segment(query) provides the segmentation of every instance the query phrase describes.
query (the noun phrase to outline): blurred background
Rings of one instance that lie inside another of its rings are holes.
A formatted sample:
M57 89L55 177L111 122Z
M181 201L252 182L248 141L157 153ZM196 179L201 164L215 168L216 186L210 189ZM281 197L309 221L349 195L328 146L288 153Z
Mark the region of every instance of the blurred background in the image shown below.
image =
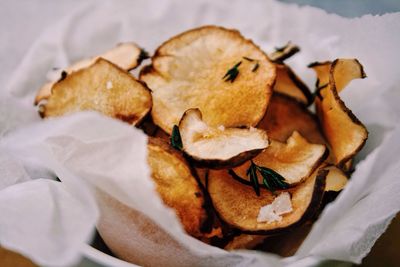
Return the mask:
M34 41L40 33L54 22L60 19L78 4L82 2L77 0L60 0L56 1L50 0L0 0L0 16L1 20L0 27L1 36L0 41L0 56L2 67L4 71L0 72L0 83L5 84L10 75L20 62ZM334 13L347 18L362 16L367 14L380 15L390 12L400 12L400 0L296 0L280 0L281 2L298 4L299 5L309 5L323 9L330 13ZM364 260L361 266L386 266L391 267L400 266L400 256L399 252L400 244L400 216L398 215L393 221L386 232L377 242L370 253ZM35 266L32 262L14 253L0 248L0 266L4 267L13 266ZM326 262L321 266L350 266L352 265L335 262ZM85 259L77 266L100 266L95 263ZM20 45L15 46L16 42Z

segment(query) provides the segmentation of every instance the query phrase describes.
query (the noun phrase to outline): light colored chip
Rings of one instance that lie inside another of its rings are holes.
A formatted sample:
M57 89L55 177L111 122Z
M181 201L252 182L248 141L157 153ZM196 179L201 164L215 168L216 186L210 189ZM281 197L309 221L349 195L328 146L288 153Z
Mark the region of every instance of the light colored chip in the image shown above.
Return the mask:
M276 48L274 52L270 53L269 56L270 59L275 62L281 63L288 58L300 51L300 49L297 45L293 44L290 42L289 41L286 45L280 48Z
M351 80L358 78L364 78L366 77L361 64L355 59L337 59L331 65L329 71L329 83L324 87L320 87L318 96L316 98L316 108L317 112L323 132L330 146L334 163L340 166L353 157L363 146L368 136L368 132L365 127L352 112L348 109L340 98L338 94ZM327 75L324 71L328 68L325 67L316 72L320 75L317 80L325 81Z
M317 74L316 89L317 91L324 87L328 86L329 80L329 73L332 62L330 61L326 61L324 62L314 62L308 65L308 67L313 69L316 73Z
M282 63L283 64L276 64L276 81L274 87L274 91L282 94L287 95L295 99L299 102L307 105L311 104L313 98L309 88L293 71L289 66Z
M171 147L163 140L155 138L150 138L148 146L148 162L152 173L151 175L156 184L156 188L165 204L171 207L175 210L187 233L194 236L203 236L201 229L206 220L207 216L204 206L205 201L204 196L193 174L192 170L186 161L179 152Z
M53 86L51 95L46 104L40 105L40 112L43 117L53 117L86 110L93 110L135 125L141 121L150 111L152 103L150 91L147 87L135 79L132 75L109 62L100 58L92 65L87 68L82 69L69 75L63 80L58 82ZM107 89L107 82L112 82L113 88Z
M82 60L75 63L68 67L64 70L66 74L70 74L79 70L87 67L93 64L100 57L109 61L113 63L122 69L127 70L133 69L139 65L143 59L147 58L146 53L138 46L134 43L130 42L131 43L122 43L108 51L92 58ZM37 94L35 98L35 106L41 101L49 98L51 94L51 89L53 86L61 76L60 76L53 80L52 80L41 87Z
M210 126L202 120L202 115L199 109L189 109L184 114L179 124L179 130L181 135L183 147L183 151L196 162L198 166L206 166L210 168L223 168L236 166L253 157L267 147L269 143L268 137L265 131L254 128L249 129L217 127Z
M302 105L293 99L284 95L274 93L269 104L267 112L265 116L258 126L258 128L266 130L270 138L282 142L284 142L292 135L293 131L297 131L311 143L320 144L324 144L326 143L319 128L317 117L308 110Z
M171 133L173 126L177 124L185 111L191 108L198 108L202 111L204 120L209 125L215 127L222 125L226 127L255 126L263 117L267 107L275 78L275 67L264 53L251 41L245 38L237 31L214 26L206 26L185 32L167 41L158 48L152 60L152 65L142 70L140 77L149 87L152 91L154 104L152 110L153 121L166 132ZM234 69L228 76L227 73L230 69ZM243 58L251 58L252 62Z
M257 234L271 234L286 231L301 224L313 216L319 208L323 196L325 185L325 179L328 171L324 170L317 170L308 178L297 186L287 190L275 192L278 194L285 191L290 193L293 210L292 212L282 215L282 220L269 223L258 223L257 220L260 208L272 203L275 198L275 194L267 190L261 189L260 196L257 196L252 187L246 185L232 178L227 170L210 170L208 181L208 189L214 206L221 219L229 225L246 233Z
M323 145L310 143L296 131L287 140L285 144L278 141L272 140L269 147L252 159L255 164L259 166L266 167L275 171L285 178L286 183L290 185L294 185L301 182L311 175L314 171L326 158L328 154L327 148ZM247 175L247 171L251 165L249 161L233 169L236 174L243 179L250 182L250 179ZM262 175L258 174L259 185L263 185L263 180Z
M338 192L342 190L346 185L348 181L348 178L344 172L338 168L334 166L325 167L329 172L326 178L326 182L325 191L333 191Z

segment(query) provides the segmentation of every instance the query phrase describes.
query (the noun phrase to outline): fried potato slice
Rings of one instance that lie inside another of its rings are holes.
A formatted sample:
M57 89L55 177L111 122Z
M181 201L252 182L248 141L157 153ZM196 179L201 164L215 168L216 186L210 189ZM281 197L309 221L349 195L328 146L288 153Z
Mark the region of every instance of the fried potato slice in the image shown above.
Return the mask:
M293 71L288 65L282 63L280 64L276 64L276 81L274 87L274 91L282 94L287 95L295 99L299 102L307 106L311 104L313 99L312 95L308 87Z
M257 222L258 215L261 207L271 204L275 198L275 194L267 190L261 189L261 195L257 196L251 187L244 185L240 182L233 179L226 170L211 170L209 174L208 190L215 208L221 219L233 227L249 234L273 234L282 232L300 225L307 220L312 217L319 208L324 192L326 175L328 171L318 169L308 178L297 186L285 191L291 193L292 212L283 215L281 221L267 222ZM278 191L277 194L284 191Z
M368 132L366 128L352 112L348 109L340 98L338 94L351 80L358 78L365 78L366 76L360 63L355 59L337 59L331 65L329 69L329 83L324 87L320 87L318 96L316 99L316 108L318 117L322 127L323 132L330 146L335 165L341 166L355 155L364 145L368 136ZM319 81L325 81L327 76L326 71L326 65L323 70L319 69L317 73Z
M166 132L171 133L173 126L177 124L185 111L191 108L198 108L202 111L205 122L211 126L225 125L225 127L254 126L262 119L267 107L275 78L275 66L269 60L265 53L260 50L251 40L246 39L237 31L215 26L205 26L185 32L170 39L159 47L152 59L152 65L141 70L140 79L146 83L152 91L153 101L152 115L154 122Z
M323 168L328 170L329 171L326 178L326 182L325 191L331 191L338 192L342 190L346 185L348 181L348 178L346 174L340 169L334 166L329 166L325 168Z
M148 161L151 171L151 175L156 185L157 190L165 204L175 210L187 233L193 236L199 237L203 236L201 230L207 218L207 214L204 208L205 202L204 195L196 179L193 171L185 159L178 151L174 149L164 140L156 138L149 138L148 149Z
M87 67L93 64L100 57L105 59L113 63L122 69L127 70L131 70L140 65L141 62L148 57L147 53L136 44L131 42L122 43L104 53L92 58L82 60L75 63L68 67L64 70L66 74L71 74L71 73ZM35 98L34 104L37 105L41 101L49 98L51 94L51 89L57 81L55 80L47 83L40 88ZM56 78L60 79L61 77Z
M263 120L259 123L258 128L266 130L270 138L282 142L284 142L292 135L293 131L297 131L310 142L316 144L325 144L325 141L319 128L317 117L308 110L302 105L293 99L284 95L274 93L269 104L267 112Z
M246 129L238 128L212 127L202 120L202 114L199 109L189 109L184 114L179 124L179 130L182 140L183 150L190 158L194 160L196 165L211 168L218 169L236 166L255 156L269 145L268 137L265 131L254 128Z
M329 80L329 71L331 67L332 62L330 61L327 61L323 62L314 62L309 64L308 67L313 69L316 73L317 74L317 78L315 87L317 91L318 94L319 92L319 90L327 86L328 86Z
M315 170L328 156L328 149L323 145L310 143L295 130L292 135L287 140L285 144L278 141L272 140L270 146L251 160L256 164L256 165L269 168L280 174L284 178L286 183L292 186L301 182L310 176ZM250 179L246 173L250 166L250 161L248 161L243 164L233 169L236 175L250 184ZM257 174L259 184L263 185L263 177L259 174Z
M295 54L300 51L300 49L297 45L293 44L290 42L288 42L285 46L278 48L275 49L275 51L269 54L269 58L273 61L278 63L282 63L282 62Z
M41 105L39 111L43 117L48 117L59 116L70 113L87 110L93 110L124 121L134 125L138 124L146 115L150 111L152 104L151 95L149 89L127 72L106 60L99 58L94 64L69 75L63 80L58 82L53 86L51 95L47 102Z

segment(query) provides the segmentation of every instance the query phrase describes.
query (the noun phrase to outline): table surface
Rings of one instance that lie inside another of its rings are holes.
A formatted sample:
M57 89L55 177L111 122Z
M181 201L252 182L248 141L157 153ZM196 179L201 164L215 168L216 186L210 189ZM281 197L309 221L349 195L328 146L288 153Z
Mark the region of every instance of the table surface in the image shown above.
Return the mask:
M36 38L48 25L67 14L69 10L79 3L79 0L61 0L57 1L47 0L22 0L18 1L10 0L0 0L0 17L2 21L0 24L0 31L3 35L0 39L0 57L1 61L0 84L4 84L10 76L12 72L17 66ZM366 14L383 14L389 12L396 12L400 11L400 0L356 0L352 1L346 0L325 1L311 0L281 0L282 2L295 3L302 5L307 4L322 8L331 13L336 13L342 16L349 17L360 16ZM399 266L400 258L399 250L400 246L400 216L398 215L393 221L386 232L377 242L371 252L364 260L362 266L386 266L390 267ZM27 262L15 254L4 250L0 248L0 266L16 266L17 262ZM98 266L94 263L84 260L79 267ZM40 13L37 12L40 5ZM35 23L26 23L27 21Z

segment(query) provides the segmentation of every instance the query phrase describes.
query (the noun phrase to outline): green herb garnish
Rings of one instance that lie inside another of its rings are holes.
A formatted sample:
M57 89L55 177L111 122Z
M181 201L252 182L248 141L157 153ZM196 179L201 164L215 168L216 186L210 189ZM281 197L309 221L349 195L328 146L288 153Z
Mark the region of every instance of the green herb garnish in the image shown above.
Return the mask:
M251 165L247 171L247 175L250 179L250 181L258 197L260 194L259 185L258 181L257 172L262 176L263 187L272 192L275 192L276 190L283 189L287 189L290 185L284 181L286 180L280 174L269 168L256 165L253 161L251 161Z
M183 147L181 137L179 130L179 128L176 124L175 126L174 124L171 137L171 143L172 147L173 147L178 150L182 150Z
M140 63L144 60L150 58L149 54L148 53L145 49L142 48L139 55L138 62L139 63Z
M250 179L251 184L253 188L257 195L258 196L260 195L260 191L257 174L257 168L255 167L256 165L251 160L251 164L249 168L246 173L247 175Z
M229 69L223 77L222 80L223 78L226 82L229 81L230 81L232 84L238 75L239 73L238 67L241 65L242 61L240 61L234 65L231 69Z

